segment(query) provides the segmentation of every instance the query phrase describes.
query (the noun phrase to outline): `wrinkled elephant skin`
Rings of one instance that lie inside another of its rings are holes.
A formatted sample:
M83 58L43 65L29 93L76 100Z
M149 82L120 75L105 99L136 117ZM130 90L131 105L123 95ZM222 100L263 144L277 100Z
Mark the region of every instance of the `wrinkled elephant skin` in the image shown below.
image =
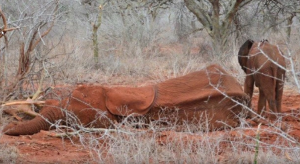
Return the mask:
M255 42L251 40L247 40L241 47L238 53L238 60L240 65L246 74L246 77L244 85L244 91L252 100L254 85L259 88L259 95L258 108L257 113L264 116L267 102L271 111L275 113L281 113L281 103L283 91L285 76L285 68L286 66L285 59L282 52L278 48L277 46L271 44L266 40ZM251 107L251 100L247 106Z
M212 65L202 70L197 71L178 78L170 79L158 84L139 87L106 87L94 85L81 85L76 87L72 92L71 96L60 101L56 100L47 100L39 116L29 121L17 124L10 124L4 128L3 133L10 135L28 135L36 133L42 130L48 130L51 124L59 121L69 124L71 118L76 118L78 123L87 127L106 128L113 127L114 122L119 122L121 118L128 116L144 116L149 120L159 120L166 117L168 121L180 124L188 122L193 123L204 121L203 117L208 119L210 129L222 128L224 125L233 127L239 125L239 120L238 116L242 111L243 107L236 102L242 103L250 99L243 91L240 85L233 77L229 75L218 65ZM170 117L172 115L177 117Z

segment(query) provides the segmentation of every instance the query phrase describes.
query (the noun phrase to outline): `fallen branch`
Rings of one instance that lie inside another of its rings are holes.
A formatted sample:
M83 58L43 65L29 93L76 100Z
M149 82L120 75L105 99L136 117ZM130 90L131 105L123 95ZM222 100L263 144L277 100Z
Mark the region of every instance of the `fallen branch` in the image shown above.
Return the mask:
M1 105L1 107L4 107L16 105L20 105L23 106L15 109L12 108L8 109L4 109L4 112L11 115L15 118L20 121L23 119L16 114L21 112L26 114L30 116L36 117L39 114L34 111L27 105L31 105L33 104L38 105L45 104L45 101L38 101L30 99L28 99L24 101L17 101L7 102Z
M71 132L55 133L57 132L47 131L41 130L40 132L49 136L54 137L63 137L79 135L81 133L93 132L94 133L104 133L111 132L115 133L119 132L127 134L133 134L133 132L129 132L116 129L97 128L82 128L84 129L80 129L76 131Z
M40 101L29 99L25 100L25 101L23 100L19 101L15 101L7 102L1 105L2 107L6 106L19 105L29 105L33 104L38 105L45 104L45 101Z

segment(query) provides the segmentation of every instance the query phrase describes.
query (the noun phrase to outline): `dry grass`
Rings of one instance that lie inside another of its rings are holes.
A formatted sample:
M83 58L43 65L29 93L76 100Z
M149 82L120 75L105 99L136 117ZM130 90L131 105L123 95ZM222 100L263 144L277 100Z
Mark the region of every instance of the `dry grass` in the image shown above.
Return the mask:
M87 147L93 152L95 160L100 163L253 163L256 145L256 139L255 135L245 135L245 131L256 131L255 128L245 123L235 129L229 129L222 131L208 132L200 126L196 125L196 130L191 131L190 129L195 129L195 125L187 125L183 128L185 132L175 132L177 126L172 124L166 129L151 124L146 130L131 128L136 125L126 121L124 124L117 126L115 131L97 134L93 133L80 133L79 137L82 144ZM237 61L236 53L230 54L221 61L216 58L206 58L200 54L187 53L192 51L193 47L188 47L179 54L178 47L187 45L176 44L166 45L152 45L153 49L144 51L141 47L134 47L135 43L129 44L127 52L119 52L126 48L124 47L110 51L103 51L99 60L99 65L93 65L93 58L91 55L91 48L88 44L78 48L64 46L53 53L59 53L63 48L65 53L56 58L51 59L47 68L51 76L46 77L46 81L54 80L56 84L94 83L98 83L106 85L141 85L158 82L171 78L181 76L193 71L199 70L208 65L214 63L220 64L242 84L244 75ZM298 145L283 137L279 137L277 141L270 143L266 140L260 142L258 158L258 163L300 163L300 150ZM13 162L17 157L17 151L13 148L1 149L0 155L3 155L3 162ZM297 87L291 71L288 74L288 85ZM295 63L295 72L299 72L299 63ZM297 54L292 53L297 50L292 50L291 54L293 58L298 58ZM269 131L269 136L278 136L275 132ZM286 132L280 132L280 136L286 136ZM237 133L242 135L230 136ZM170 47L167 52L165 47ZM144 124L142 120L139 124ZM49 83L50 86L55 83Z
M159 82L171 78L181 76L193 71L199 70L210 64L220 64L242 84L244 80L244 74L237 61L237 50L242 43L236 43L234 38L228 45L228 50L223 56L215 57L211 56L210 40L204 31L196 36L191 36L184 41L179 43L174 37L174 32L169 29L175 28L169 23L165 28L161 28L162 25L155 26L156 22L150 25L156 33L151 33L142 26L133 25L125 27L121 24L121 18L115 16L107 20L104 19L100 39L100 56L98 65L94 64L91 42L89 38L90 29L85 23L71 29L77 32L75 37L72 33L65 35L61 41L55 36L46 41L46 46L41 46L40 50L34 51L32 56L44 56L43 60L37 62L27 80L28 87L23 90L26 96L35 93L39 79L39 71L42 67L46 76L44 89L49 86L82 83L97 83L105 85L142 85ZM77 135L83 145L91 149L95 159L98 163L229 163L253 163L257 139L254 135L245 133L245 131L255 132L256 128L251 126L244 122L240 127L222 131L208 132L203 125L196 125L196 130L189 129L195 129L195 125L185 125L183 132L175 132L178 126L170 124L166 129L150 123L147 129L134 129L135 124L126 121L122 125L118 125L114 131L107 131L97 134L90 132ZM273 144L262 138L259 145L258 163L300 163L300 149L298 144L288 140L287 132L268 131L269 135L279 137ZM300 87L296 82L300 77L300 63L299 32L294 32L291 42L287 45L281 33L277 34L271 33L267 34L262 38L250 38L257 40L268 38L271 43L280 45L288 58L287 85L300 91ZM18 43L11 42L9 49L6 53L7 75L4 80L9 80L15 75L18 64L18 51L15 47ZM8 145L0 145L0 163L15 163L19 152L13 147L5 147ZM259 31L255 31L255 36L260 36ZM144 124L141 119L137 123ZM0 124L4 122L1 116ZM291 70L291 63L295 64ZM74 127L80 127L75 123ZM132 18L129 22L134 22ZM60 125L55 125L58 129ZM17 36L13 39L18 40Z
M253 163L255 154L256 140L255 135L240 135L244 137L235 137L229 136L233 133L237 133L244 134L244 131L250 130L254 131L257 130L246 123L235 129L230 129L220 132L207 132L199 127L196 131L189 131L196 125L187 125L184 128L186 132L173 132L177 125L170 125L167 129L163 129L154 125L150 125L147 130L140 130L134 129L131 123L126 122L125 125L115 127L117 131L97 134L91 132L82 134L79 137L83 145L91 149L94 155L95 162L104 163ZM48 69L51 75L46 78L48 82L54 79L56 84L97 83L108 85L140 85L159 82L171 78L181 76L190 72L198 70L212 63L220 64L242 84L244 76L237 61L236 53L230 54L221 61L217 59L208 59L200 54L183 53L193 49L189 47L184 51L179 53L177 47L186 45L171 44L171 49L167 51L162 48L170 45L156 46L149 46L154 48L145 52L142 48L131 45L127 47L130 53L120 53L117 48L112 51L103 51L98 66L93 65L93 59L90 46L86 45L73 50L73 46L67 47L60 47L67 52L56 58L51 59ZM272 143L265 141L261 141L258 157L258 163L299 163L300 151L299 146L282 137L276 141ZM3 163L14 163L18 153L15 148L5 148L0 150L0 160L2 156ZM290 71L288 74L289 85L296 86ZM295 62L295 72L299 71L299 64ZM286 136L286 133L280 132L281 136ZM291 54L295 59L299 56ZM271 131L270 135L278 135ZM50 86L55 83L49 83Z
M171 124L167 126L158 126L154 123L148 124L146 129L142 128L136 130L136 125L146 125L142 118L133 122L126 119L120 124L116 124L114 130L105 130L101 132L89 131L90 129L78 126L78 123L73 122L73 126L85 132L86 133L77 133L75 137L77 141L79 140L81 145L83 145L91 150L94 160L100 163L253 163L255 156L255 150L259 141L259 149L257 159L257 163L300 163L300 149L296 140L287 137L287 133L276 129L278 127L265 127L259 131L260 139L257 141L257 127L251 126L245 122L239 127L235 128L230 128L220 131L207 131L203 123L198 125L188 125L181 126L181 132L176 131L179 125ZM60 126L56 125L57 129L61 130ZM70 141L74 139L73 137L69 137ZM197 127L193 132L189 129L194 129Z
M17 163L17 159L19 155L18 150L18 149L12 146L10 146L6 144L0 144L0 163L6 164L10 163L11 164Z

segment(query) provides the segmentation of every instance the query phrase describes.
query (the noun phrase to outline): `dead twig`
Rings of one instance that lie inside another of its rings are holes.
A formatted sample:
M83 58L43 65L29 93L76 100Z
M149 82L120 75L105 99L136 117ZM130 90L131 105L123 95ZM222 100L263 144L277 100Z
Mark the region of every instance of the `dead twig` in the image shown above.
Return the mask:
M63 137L79 135L81 133L86 132L101 133L114 132L112 133L121 132L127 134L132 134L132 132L123 131L116 129L97 128L83 128L76 131L70 132L68 132L58 133L50 131L44 131L42 130L41 132L49 136L56 137Z
M2 107L6 106L19 105L28 105L35 104L40 105L45 103L45 101L38 101L31 99L26 99L28 100L13 101L4 103L1 105Z
M5 109L4 112L11 115L18 120L22 120L23 119L16 114L20 113L24 113L30 116L35 117L39 114L37 113L33 110L31 108L29 105L41 105L45 104L45 101L40 101L29 99L26 100L16 101L7 102L2 104L1 107L5 107L18 105L20 107L14 108Z

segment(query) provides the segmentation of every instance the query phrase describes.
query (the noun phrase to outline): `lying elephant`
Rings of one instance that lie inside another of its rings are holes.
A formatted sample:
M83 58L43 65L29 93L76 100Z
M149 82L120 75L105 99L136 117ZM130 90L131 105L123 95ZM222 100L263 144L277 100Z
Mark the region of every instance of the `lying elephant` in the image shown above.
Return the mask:
M255 42L251 40L247 40L241 47L238 53L238 60L240 65L246 74L247 75L245 81L244 86L244 90L246 94L250 96L250 100L248 106L251 107L251 101L253 93L254 83L259 89L258 114L264 115L264 111L266 108L266 101L268 101L269 106L270 110L276 113L281 113L281 103L283 91L285 76L285 68L286 66L285 59L282 52L278 48L277 46L271 44L266 40L259 42Z
M180 124L185 123L196 123L200 121L206 121L201 119L204 115L209 120L209 129L214 129L221 128L225 126L235 126L239 125L239 114L243 111L242 103L249 99L239 84L233 77L229 75L218 65L212 65L202 70L191 73L184 76L168 80L158 84L140 87L106 87L94 85L81 85L74 89L71 96L60 101L56 100L47 100L45 105L41 111L40 115L29 121L17 124L10 124L4 128L3 133L10 135L28 135L37 133L41 130L49 130L50 123L54 123L59 120L67 120L66 111L73 112L80 124L87 127L106 128L112 127L113 124L120 121L121 116L144 116L150 120L159 120L166 117L168 121ZM169 116L176 113L176 118Z

